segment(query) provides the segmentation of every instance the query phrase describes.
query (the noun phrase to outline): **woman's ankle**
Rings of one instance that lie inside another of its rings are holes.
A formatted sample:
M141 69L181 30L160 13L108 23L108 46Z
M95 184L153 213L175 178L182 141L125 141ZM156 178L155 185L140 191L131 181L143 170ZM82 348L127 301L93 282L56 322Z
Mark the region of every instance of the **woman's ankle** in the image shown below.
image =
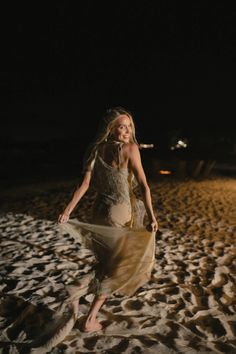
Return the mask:
M96 321L96 317L89 315L88 315L85 321L85 325L92 323Z
M105 301L106 297L106 295L104 294L101 294L97 295L97 300L101 301Z

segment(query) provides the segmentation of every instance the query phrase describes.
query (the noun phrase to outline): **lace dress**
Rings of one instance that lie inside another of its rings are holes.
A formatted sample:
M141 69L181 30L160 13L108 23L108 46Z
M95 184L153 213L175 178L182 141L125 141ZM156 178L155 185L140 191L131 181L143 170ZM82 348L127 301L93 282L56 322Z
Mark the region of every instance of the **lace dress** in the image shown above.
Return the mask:
M78 241L88 248L92 250L98 262L98 269L93 273L86 275L85 279L80 279L79 286L74 286L69 289L72 299L78 298L83 295L88 291L91 282L96 283L96 293L110 295L116 293L124 295L132 295L135 291L149 280L154 263L155 245L155 232L148 232L143 224L145 213L144 203L133 194L134 180L133 175L129 172L128 168L123 168L113 167L106 163L98 153L93 165L93 180L97 195L96 199L93 206L92 221L85 223L75 219L70 219L67 223L59 225L63 230L69 233Z

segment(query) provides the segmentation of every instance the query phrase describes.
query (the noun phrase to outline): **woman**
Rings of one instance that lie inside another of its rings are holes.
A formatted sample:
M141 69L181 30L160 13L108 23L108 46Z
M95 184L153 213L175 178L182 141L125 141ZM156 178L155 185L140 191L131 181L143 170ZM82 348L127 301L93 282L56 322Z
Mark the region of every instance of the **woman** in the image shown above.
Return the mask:
M155 239L155 233L159 227L153 211L150 191L142 165L139 149L135 136L135 127L131 114L120 106L115 108L108 110L103 120L103 129L92 148L85 162L84 175L83 181L74 193L72 198L58 219L64 230L68 231L77 239L87 241L87 246L93 250L98 262L99 268L95 276L97 281L96 294L84 325L84 331L99 331L102 327L96 317L99 310L108 295L119 293L125 295L131 295L140 287L149 280L154 261ZM70 215L89 187L92 180L97 193L93 208L93 216L91 222L83 223L76 220L69 220ZM80 281L80 287L74 287L70 288L71 301L73 301L74 311L77 311L79 297L88 291L91 278L87 277ZM134 192L135 181L140 186L143 202L137 199ZM142 225L146 211L148 219L148 224L146 228ZM87 236L83 236L83 232L87 232Z

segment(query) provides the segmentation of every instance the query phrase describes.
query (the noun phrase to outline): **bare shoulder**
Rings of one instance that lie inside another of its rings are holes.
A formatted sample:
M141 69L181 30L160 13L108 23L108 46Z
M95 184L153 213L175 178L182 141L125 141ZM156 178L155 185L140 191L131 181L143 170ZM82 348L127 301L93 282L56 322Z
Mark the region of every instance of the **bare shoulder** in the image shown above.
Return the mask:
M126 143L128 144L124 144L123 147L124 154L128 157L134 156L138 154L139 156L139 148L137 144L135 143Z
M124 149L123 151L125 159L127 160L131 167L132 166L136 166L138 163L138 166L141 162L141 158L138 145L134 143L129 143L124 145Z

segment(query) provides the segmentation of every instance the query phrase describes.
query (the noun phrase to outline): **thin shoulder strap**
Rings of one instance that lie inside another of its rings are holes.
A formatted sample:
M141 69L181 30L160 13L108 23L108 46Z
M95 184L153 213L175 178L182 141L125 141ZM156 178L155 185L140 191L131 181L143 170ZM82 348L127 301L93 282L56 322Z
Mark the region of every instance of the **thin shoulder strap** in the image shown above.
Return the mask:
M118 147L118 164L119 168L120 168L123 161L124 161L123 152L123 147L124 143L123 142L119 142Z

